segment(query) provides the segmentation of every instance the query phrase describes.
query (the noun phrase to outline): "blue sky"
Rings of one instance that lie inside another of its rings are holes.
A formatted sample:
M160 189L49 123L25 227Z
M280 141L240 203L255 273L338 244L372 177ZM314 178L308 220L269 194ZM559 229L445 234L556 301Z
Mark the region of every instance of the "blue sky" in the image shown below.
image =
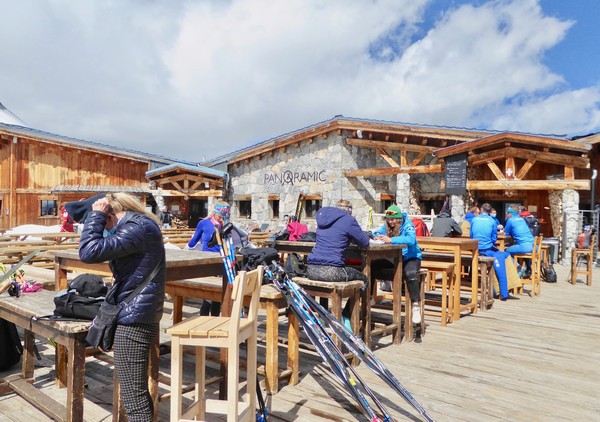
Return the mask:
M78 3L71 0L0 0L4 23L0 27L0 46L4 64L0 70L0 102L31 127L63 135L194 161L202 161L339 115L368 119L573 136L600 131L600 24L600 0L287 0L281 3L268 0L183 0L175 2L136 0L110 0Z

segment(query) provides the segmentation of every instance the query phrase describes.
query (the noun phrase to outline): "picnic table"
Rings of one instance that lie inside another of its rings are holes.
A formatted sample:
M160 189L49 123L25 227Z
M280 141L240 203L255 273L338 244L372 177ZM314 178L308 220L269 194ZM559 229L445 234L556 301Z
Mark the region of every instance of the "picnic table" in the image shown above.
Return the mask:
M54 310L53 293L44 290L39 292L24 294L19 297L5 296L0 296L0 317L15 324L24 330L25 336L25 342L21 374L7 377L3 381L9 388L41 410L45 414L56 421L83 421L84 391L84 378L86 351L85 338L90 325L90 321L54 321L41 319L37 320L31 318L52 314ZM57 380L58 386L67 386L67 402L65 406L55 401L34 387L34 335L50 339L67 350L68 358L63 361L66 376L66 380Z

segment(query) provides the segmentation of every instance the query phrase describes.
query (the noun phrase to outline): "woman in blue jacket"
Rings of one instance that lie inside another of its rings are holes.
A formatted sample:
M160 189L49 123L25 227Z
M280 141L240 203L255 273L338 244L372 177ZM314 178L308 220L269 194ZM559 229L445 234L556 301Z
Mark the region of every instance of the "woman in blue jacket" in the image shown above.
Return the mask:
M164 243L157 216L148 212L143 205L133 196L123 193L114 193L96 200L91 206L91 211L87 216L80 241L79 254L82 261L88 263L96 263L108 261L114 277L114 285L117 290L116 301L121 302L134 290L149 277L158 263L159 269L154 278L119 312L114 341L114 363L121 389L121 396L129 421L152 421L154 410L148 387L148 376L149 354L151 346L159 334L159 323L163 312L166 268Z
M385 212L385 222L380 229L373 232L375 239L387 244L405 244L408 246L402 250L403 260L403 279L406 280L408 289L412 302L412 322L420 325L422 316L420 310L420 293L419 276L422 254L417 242L416 232L413 224L406 214L402 212L399 206L395 205L391 205ZM376 277L380 269L392 265L389 261L381 260L374 263L373 273Z

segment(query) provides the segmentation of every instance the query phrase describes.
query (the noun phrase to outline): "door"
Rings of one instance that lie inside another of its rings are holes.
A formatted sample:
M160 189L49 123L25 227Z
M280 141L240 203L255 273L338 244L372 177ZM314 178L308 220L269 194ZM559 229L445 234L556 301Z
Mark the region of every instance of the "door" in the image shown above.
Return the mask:
M190 228L195 228L200 220L208 216L208 200L190 200L189 205L190 206L189 211L189 221L188 223Z

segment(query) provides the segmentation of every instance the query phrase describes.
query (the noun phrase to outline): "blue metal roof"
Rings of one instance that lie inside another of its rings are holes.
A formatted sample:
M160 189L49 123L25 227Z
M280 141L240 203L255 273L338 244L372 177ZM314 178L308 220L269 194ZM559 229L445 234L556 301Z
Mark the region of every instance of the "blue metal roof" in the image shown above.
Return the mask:
M162 173L174 169L180 168L196 172L201 172L207 174L213 175L217 177L225 178L227 177L227 173L207 167L194 165L188 165L179 163L175 163L152 170L148 171L144 174L148 177L158 173Z
M48 132L32 128L0 122L0 128L18 135L26 136L77 146L85 147L111 154L116 152L137 158L162 164L179 163L195 166L194 162L183 161L156 154L146 153L126 148L109 145L55 134Z

